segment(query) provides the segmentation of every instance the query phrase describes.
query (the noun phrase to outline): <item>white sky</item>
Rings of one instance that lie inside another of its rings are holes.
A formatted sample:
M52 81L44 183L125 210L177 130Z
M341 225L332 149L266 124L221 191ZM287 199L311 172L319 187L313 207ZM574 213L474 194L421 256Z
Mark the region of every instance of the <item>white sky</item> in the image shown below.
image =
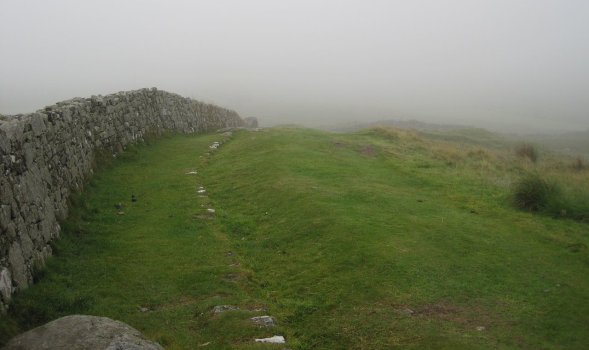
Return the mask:
M0 113L30 112L61 100L153 86L235 109L243 116L257 116L263 124L285 123L328 124L334 121L397 119L417 119L434 122L461 123L496 127L527 127L531 129L574 130L589 128L589 0L419 0L391 1L225 0L196 1L132 0L71 1L61 0L0 0Z

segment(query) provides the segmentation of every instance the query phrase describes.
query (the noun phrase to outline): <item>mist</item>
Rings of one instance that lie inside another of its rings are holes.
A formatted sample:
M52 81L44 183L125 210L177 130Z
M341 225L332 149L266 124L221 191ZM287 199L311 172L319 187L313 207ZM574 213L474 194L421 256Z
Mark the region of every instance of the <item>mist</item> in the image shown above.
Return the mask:
M0 114L12 114L30 112L62 100L147 87L154 87L234 109L244 117L256 116L264 126L291 123L313 126L392 119L471 125L503 130L539 132L589 129L589 2L581 0L482 1L464 0L434 1L272 1L268 0L174 1L63 1L0 1Z

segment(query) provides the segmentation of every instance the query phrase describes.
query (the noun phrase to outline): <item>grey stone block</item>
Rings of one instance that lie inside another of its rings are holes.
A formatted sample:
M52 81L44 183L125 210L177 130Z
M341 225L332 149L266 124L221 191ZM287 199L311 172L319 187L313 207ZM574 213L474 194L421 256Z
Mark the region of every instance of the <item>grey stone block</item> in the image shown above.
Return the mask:
M85 182L92 173L92 163L95 151L106 150L116 153L122 152L129 143L142 141L145 135L160 135L168 131L186 133L216 130L222 128L243 126L244 122L236 112L155 89L144 89L105 96L93 96L89 98L76 98L58 103L35 113L5 118L0 123L0 223L1 235L0 263L7 266L11 280L12 290L25 288L30 282L34 266L42 263L51 252L47 245L53 239L59 237L59 220L66 219L68 198L72 190L81 190ZM7 308L0 302L0 313Z

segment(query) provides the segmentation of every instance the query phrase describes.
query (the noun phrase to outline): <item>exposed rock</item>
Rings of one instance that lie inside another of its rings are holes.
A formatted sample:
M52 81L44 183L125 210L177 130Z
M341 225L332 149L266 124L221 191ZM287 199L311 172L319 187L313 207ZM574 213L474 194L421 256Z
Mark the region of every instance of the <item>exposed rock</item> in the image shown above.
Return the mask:
M284 337L279 335L275 335L275 336L267 338L255 339L255 342L266 343L282 344L286 343L286 341Z
M0 273L0 299L1 299L6 303L8 303L11 297L12 291L12 282L9 270L6 268L1 268Z
M410 316L414 314L415 312L415 311L409 308L405 308L397 310L398 312L399 313L406 316Z
M159 344L148 340L137 330L121 322L104 317L73 315L61 318L24 333L10 340L3 350L27 350L31 349L58 350L66 349L71 350L85 350L89 349L98 350L164 350Z
M252 322L257 325L261 327L275 327L276 325L276 321L273 317L269 316L257 316L251 318Z
M228 311L234 311L239 310L241 309L237 306L229 305L218 305L213 308L213 313L218 314L218 313L222 313Z
M248 128L258 128L258 121L256 117L247 117L245 118L244 119L245 127Z
M21 289L27 287L29 282L29 278L27 278L25 261L23 257L21 248L18 242L14 242L11 247L8 254L8 261L13 281L17 288Z

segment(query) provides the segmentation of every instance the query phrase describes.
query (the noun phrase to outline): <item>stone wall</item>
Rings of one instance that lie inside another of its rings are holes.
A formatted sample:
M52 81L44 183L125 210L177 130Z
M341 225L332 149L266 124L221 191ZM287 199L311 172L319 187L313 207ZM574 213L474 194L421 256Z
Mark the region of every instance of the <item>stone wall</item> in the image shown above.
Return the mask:
M59 221L66 218L68 198L71 193L80 190L93 171L95 152L99 150L109 151L114 155L123 151L126 145L142 140L146 135L159 135L166 131L185 133L212 131L222 128L243 126L244 122L236 112L169 93L154 88L86 98L78 98L58 103L32 114L0 118L0 312L5 311L12 294L28 286L32 281L33 272L44 265L45 261L51 254L50 242L59 237L60 231Z

